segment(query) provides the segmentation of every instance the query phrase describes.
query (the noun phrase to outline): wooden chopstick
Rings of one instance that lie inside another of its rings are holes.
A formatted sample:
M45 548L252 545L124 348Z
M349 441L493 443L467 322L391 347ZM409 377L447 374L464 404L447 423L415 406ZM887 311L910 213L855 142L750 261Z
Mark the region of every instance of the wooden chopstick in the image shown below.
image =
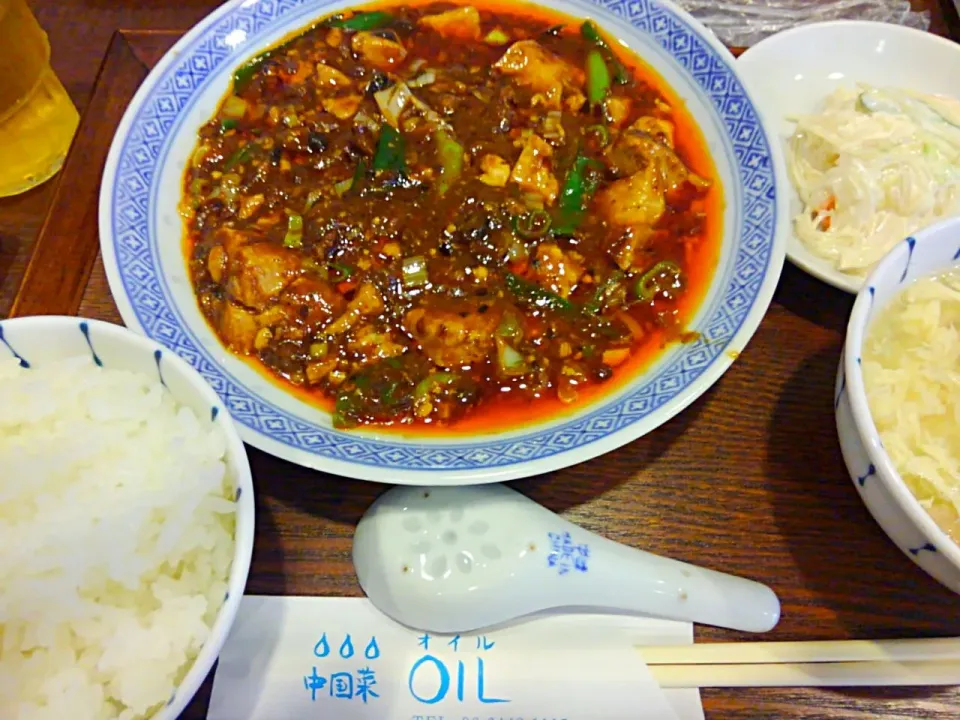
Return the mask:
M712 643L690 645L637 647L653 676L663 688L732 687L802 687L875 686L889 685L906 686L960 685L960 638L789 642Z
M648 669L662 688L745 687L844 687L867 686L923 686L960 685L960 662L940 661L912 662L877 662L868 662L708 665L651 665Z
M960 661L960 638L945 638L876 640L777 642L711 643L689 645L636 647L648 665L725 665L748 664L874 662Z

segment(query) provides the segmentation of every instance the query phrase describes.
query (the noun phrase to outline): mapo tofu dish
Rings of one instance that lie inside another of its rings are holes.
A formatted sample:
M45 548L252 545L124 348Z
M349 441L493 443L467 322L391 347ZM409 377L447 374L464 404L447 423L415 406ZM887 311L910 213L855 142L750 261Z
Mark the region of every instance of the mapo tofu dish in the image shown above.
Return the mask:
M613 48L591 21L581 22L539 8L439 4L387 6L328 17L236 69L230 92L204 127L183 181L188 263L201 310L225 345L333 411L334 426L425 424L455 427L486 415L495 427L508 421L507 408L519 409L519 423L583 400L670 343L689 338L685 323L708 285L718 252L720 192L699 131L650 70Z

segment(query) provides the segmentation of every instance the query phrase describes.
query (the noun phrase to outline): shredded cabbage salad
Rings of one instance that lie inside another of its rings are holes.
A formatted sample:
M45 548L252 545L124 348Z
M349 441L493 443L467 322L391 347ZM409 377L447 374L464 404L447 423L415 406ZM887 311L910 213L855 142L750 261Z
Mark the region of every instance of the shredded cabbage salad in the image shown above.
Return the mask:
M831 262L837 270L863 276L898 242L914 232L942 218L960 213L960 100L862 84L854 89L841 89L830 95L820 113L794 118L798 126L787 144L787 167L804 207L794 221L795 233L811 252Z

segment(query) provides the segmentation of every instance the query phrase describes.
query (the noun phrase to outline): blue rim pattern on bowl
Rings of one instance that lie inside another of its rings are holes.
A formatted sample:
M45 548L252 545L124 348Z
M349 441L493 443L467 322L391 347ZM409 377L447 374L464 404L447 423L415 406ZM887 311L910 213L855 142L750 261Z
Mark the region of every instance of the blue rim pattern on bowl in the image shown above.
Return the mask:
M342 462L396 470L444 471L502 467L549 457L595 442L641 420L680 395L722 355L743 325L760 294L774 256L774 233L777 222L776 179L768 144L756 112L731 68L731 60L699 36L682 15L654 0L589 0L630 22L682 66L722 122L732 142L725 149L743 185L742 198L727 187L729 206L738 212L739 237L723 239L736 249L721 291L705 315L699 340L684 347L633 391L562 424L503 440L437 445L392 441L341 433L319 424L309 423L252 394L208 353L181 317L160 269L160 261L150 233L156 188L155 171L162 164L182 117L197 93L224 61L235 62L224 39L239 28L254 41L280 19L320 17L329 1L265 0L236 4L209 25L170 64L141 105L120 148L113 186L108 188L113 210L111 240L124 290L140 327L147 335L179 354L199 371L216 390L238 423L296 450Z

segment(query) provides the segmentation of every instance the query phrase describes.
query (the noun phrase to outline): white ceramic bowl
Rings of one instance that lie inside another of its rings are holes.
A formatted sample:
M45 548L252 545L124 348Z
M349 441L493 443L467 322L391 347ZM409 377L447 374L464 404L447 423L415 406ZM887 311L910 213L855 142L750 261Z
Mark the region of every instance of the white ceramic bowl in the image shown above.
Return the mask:
M229 85L235 67L294 30L344 7L356 7L356 0L230 0L185 35L156 66L137 93L118 128L104 171L100 208L101 247L111 291L127 327L143 332L185 358L207 378L229 407L247 443L292 462L341 475L398 484L450 485L500 481L542 473L591 459L646 434L688 406L722 375L752 336L767 309L782 270L784 247L777 225L787 221L782 190L786 180L727 49L694 19L666 0L542 0L577 23L588 16L641 57L666 81L696 119L711 153L724 192L723 239L717 270L689 329L699 332L698 340L666 350L647 371L578 411L539 423L470 436L387 433L369 429L344 432L333 429L330 415L275 384L250 364L226 351L200 312L188 274L181 243L182 225L178 210L183 170L196 145L197 129L211 116Z
M245 449L229 413L218 396L194 369L176 355L157 343L120 326L95 320L60 316L37 316L0 321L0 353L12 353L30 368L76 356L98 360L103 366L154 375L159 373L162 380L178 402L190 408L200 418L208 418L219 426L226 441L228 471L235 484L236 516L235 544L227 592L208 639L182 682L172 693L166 705L153 716L153 720L175 720L197 692L217 658L233 622L245 589L252 551L255 519L252 477Z
M778 154L785 158L785 143L796 127L788 118L817 111L826 97L837 89L854 86L858 82L911 89L920 92L960 97L960 45L932 34L897 25L865 21L831 21L800 26L769 37L747 50L737 61L739 71L752 94ZM810 252L794 234L792 220L802 209L799 196L789 183L790 223L785 227L787 256L794 264L828 284L854 294L862 287L865 278L838 271L829 262Z
M874 269L857 297L849 321L835 388L836 423L843 456L853 483L870 512L894 543L912 560L930 575L955 592L960 593L960 548L935 523L908 489L884 450L868 406L860 364L860 355L865 333L874 315L913 280L960 264L960 218L954 218L931 226L898 244Z

